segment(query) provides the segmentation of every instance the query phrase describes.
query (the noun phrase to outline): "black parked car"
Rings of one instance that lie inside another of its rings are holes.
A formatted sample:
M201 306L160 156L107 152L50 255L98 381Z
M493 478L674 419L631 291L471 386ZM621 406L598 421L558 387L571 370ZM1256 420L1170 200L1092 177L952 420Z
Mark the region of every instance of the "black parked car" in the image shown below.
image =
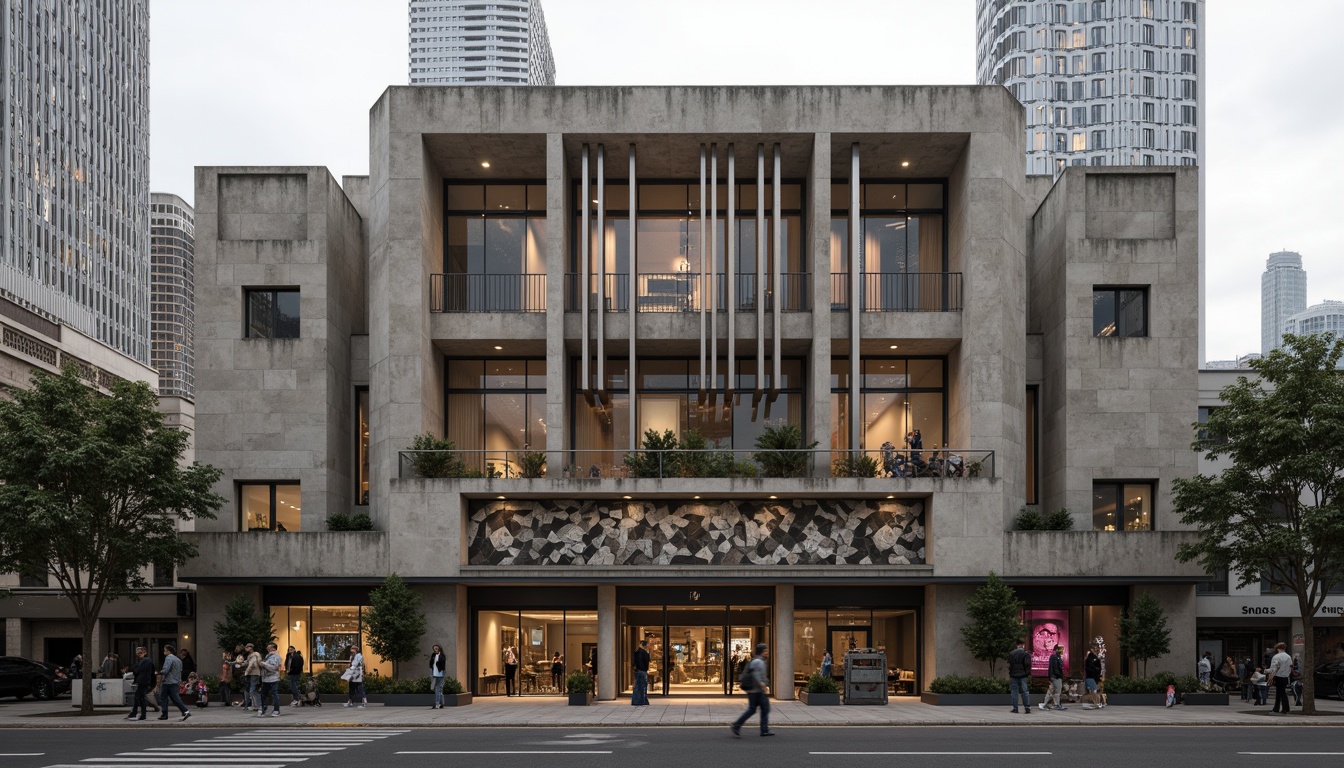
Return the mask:
M1320 666L1315 670L1314 677L1315 689L1317 697L1334 695L1344 700L1344 659L1336 659Z
M71 681L62 669L54 665L11 656L0 656L0 697L13 696L20 698L31 696L38 700L50 699L60 694L70 692Z

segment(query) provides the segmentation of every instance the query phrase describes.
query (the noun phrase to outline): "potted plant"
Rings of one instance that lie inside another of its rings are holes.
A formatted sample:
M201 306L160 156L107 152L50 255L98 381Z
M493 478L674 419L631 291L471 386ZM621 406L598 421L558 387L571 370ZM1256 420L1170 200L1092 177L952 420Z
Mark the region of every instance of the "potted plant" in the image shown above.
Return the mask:
M835 680L827 676L823 676L815 671L808 679L804 688L800 695L800 700L807 705L835 706L840 704L839 688Z
M593 678L584 672L572 672L566 678L566 689L568 697L568 704L572 706L587 706L593 701Z
M841 457L835 460L832 466L832 473L834 477L876 478L878 471L878 462L872 457L863 455Z
M545 452L527 452L521 455L519 463L519 473L522 478L540 478L545 475L547 459Z

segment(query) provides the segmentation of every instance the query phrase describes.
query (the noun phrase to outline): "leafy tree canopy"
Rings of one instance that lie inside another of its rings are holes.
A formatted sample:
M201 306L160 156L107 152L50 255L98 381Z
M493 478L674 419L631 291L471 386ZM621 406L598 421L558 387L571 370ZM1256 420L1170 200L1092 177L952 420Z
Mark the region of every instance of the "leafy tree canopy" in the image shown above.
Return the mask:
M1026 629L1021 619L1025 605L1017 596L1014 590L991 571L987 583L978 589L967 602L966 609L970 622L961 629L964 642L975 659L988 662L991 676L995 673L996 664L1015 648L1017 640L1024 637Z
M421 596L407 586L399 576L393 574L388 576L383 585L370 592L370 608L365 618L371 650L383 658L392 661L395 665L415 658L420 652L420 642L427 628L426 616L421 610Z
M260 651L264 651L265 645L277 639L271 615L260 611L254 602L245 595L238 595L225 605L223 620L215 623L213 627L218 645L222 650L233 652L236 646L252 644Z
M1170 653L1171 635L1164 609L1151 593L1144 591L1137 596L1131 609L1125 612L1119 622L1119 643L1121 648L1142 667L1142 676L1147 677L1146 666L1148 661Z

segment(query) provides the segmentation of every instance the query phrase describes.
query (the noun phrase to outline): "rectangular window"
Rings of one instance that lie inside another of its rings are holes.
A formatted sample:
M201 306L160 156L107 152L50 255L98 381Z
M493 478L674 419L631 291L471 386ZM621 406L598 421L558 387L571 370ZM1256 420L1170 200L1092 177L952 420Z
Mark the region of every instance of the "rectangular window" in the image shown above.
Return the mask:
M1105 79L1093 79L1091 82L1091 96L1095 98L1105 96Z
M1095 27L1090 30L1090 45L1095 46L1100 46L1105 45L1106 37L1106 31L1105 27ZM1097 56L1103 54L1094 55L1094 63Z
M1146 96L1151 96L1155 95L1155 82L1153 77L1142 77L1142 94Z
M1155 27L1152 25L1144 24L1142 27L1142 43L1150 45L1154 44L1155 36ZM1146 52L1150 54L1152 52Z
M1181 147L1182 151L1196 151L1196 142L1195 133L1190 131L1181 131Z
M1147 287L1103 288L1094 288L1094 337L1147 337L1146 307Z
M1145 148L1154 148L1155 134L1154 129L1148 128L1144 128L1142 131L1142 146Z
M1197 23L1196 2L1190 1L1181 2L1181 21L1189 23Z
M1182 124L1193 126L1197 126L1197 107L1193 105L1181 105L1181 112Z
M1081 100L1085 98L1085 86L1084 82L1080 80L1072 83L1072 96L1073 100Z
M1105 53L1093 53L1091 59L1091 72L1103 72L1106 68L1106 57Z
M1192 29L1186 29L1182 31L1183 43L1184 47L1193 48L1197 47L1196 44L1196 30Z
M1098 482L1093 484L1093 530L1104 531L1153 531L1153 482Z
M1086 136L1082 133L1076 133L1072 135L1072 147L1073 151L1086 151Z
M1077 107L1073 109L1072 116L1072 123L1076 126L1085 126L1087 123L1087 112L1085 107Z
M1204 580L1196 583L1196 594L1228 594L1229 590L1229 573L1227 568L1221 568Z
M1142 119L1147 122L1155 122L1155 104L1151 102L1142 102Z
M153 566L153 574L152 585L155 587L172 587L174 584L174 566L170 563L158 563Z
M449 359L446 364L447 375L445 433L447 438L453 442L468 470L478 471L488 476L518 477L522 472L525 453L544 450L546 431L545 389L546 361L534 359ZM606 388L622 390L625 385L623 377L618 384L610 379L618 370L610 368L605 372L609 378Z
M1154 155L1148 154L1142 155L1142 165L1147 166L1152 166L1156 165L1156 159Z
M1067 133L1061 132L1055 134L1055 152L1063 152L1068 151L1068 144L1067 146L1068 137Z
M265 483L240 483L239 488L241 527L243 531L263 530L296 532L300 530L301 516L301 500L300 483L291 481Z
M1039 387L1029 385L1026 389L1025 410L1025 434L1026 442L1025 449L1026 467L1025 490L1025 504L1038 504L1039 467L1038 462L1038 439L1039 435L1038 410Z
M1181 54L1181 72L1193 74L1197 72L1196 66L1196 56L1193 54Z
M1101 124L1107 122L1106 117L1106 105L1093 105L1091 108L1091 124Z
M1144 50L1142 53L1142 68L1145 70L1151 71L1156 69L1155 62L1155 52L1150 50Z
M296 289L265 288L245 290L246 314L246 338L265 339L292 339L300 337L300 291Z
M364 506L369 504L369 466L370 444L369 411L369 388L365 386L355 388L356 414L355 455L356 463L356 486L355 493L356 505Z
M1097 150L1098 149L1106 149L1106 132L1103 130L1095 130L1091 132L1091 149Z
M1182 98L1188 100L1195 100L1197 97L1197 81L1190 79L1183 79L1181 82L1182 94Z

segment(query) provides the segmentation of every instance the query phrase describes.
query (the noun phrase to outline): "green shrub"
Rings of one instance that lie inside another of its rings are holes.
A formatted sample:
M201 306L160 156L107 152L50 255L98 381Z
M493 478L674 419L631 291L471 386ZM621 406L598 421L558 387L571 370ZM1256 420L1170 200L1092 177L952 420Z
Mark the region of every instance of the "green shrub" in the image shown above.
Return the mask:
M349 513L337 512L328 516L327 523L329 531L373 531L373 523L370 515L366 512Z
M566 692L571 694L576 693L592 693L593 689L593 678L585 672L572 672L566 678Z
M832 467L832 476L840 477L873 478L877 476L878 468L878 463L875 458L864 455L843 457L834 461Z
M758 469L757 464L749 460L736 460L732 462L731 476L739 478L754 478L758 476Z
M629 477L659 478L667 474L666 464L671 452L677 448L677 438L671 430L666 430L661 434L652 429L648 429L643 437L642 451L627 453L623 460Z
M1017 530L1028 531L1063 531L1072 530L1074 523L1073 517L1066 508L1061 508L1049 513L1042 513L1037 508L1023 506L1015 520L1015 526Z
M545 453L541 452L527 452L521 455L519 462L519 473L522 478L542 478L545 474L547 458Z
M810 445L805 443L801 426L796 424L777 424L768 426L755 440L754 461L760 465L762 477L778 478L801 477L806 473L810 457L810 451L819 444L814 441Z
M1009 691L1009 680L982 676L945 676L934 679L929 685L928 690L933 693L944 694L1002 694L1007 695Z
M1074 521L1073 517L1067 508L1061 508L1044 515L1044 522L1047 530L1063 531L1072 530L1074 525Z
M1147 677L1107 676L1104 681L1103 690L1108 694L1165 694L1168 686L1174 684L1179 695L1202 690L1198 677L1191 675L1175 675L1166 671Z
M381 676L370 676L365 678L364 687L366 692L372 694L425 694L432 693L432 682L429 676L409 679L399 679Z
M835 680L828 676L822 676L819 672L814 672L809 677L806 684L806 691L810 694L834 694L839 692L839 688Z
M347 692L347 683L340 678L340 673L336 672L328 671L317 674L316 678L318 685L318 692L322 694L342 694ZM301 680L305 681L310 678L306 676Z
M464 686L456 678L445 676L443 688L445 694L461 694L465 692Z
M415 436L412 447L412 451L428 451L428 453L411 453L411 462L414 470L418 476L428 478L461 477L465 475L466 465L455 451L454 441L437 438L429 432Z

